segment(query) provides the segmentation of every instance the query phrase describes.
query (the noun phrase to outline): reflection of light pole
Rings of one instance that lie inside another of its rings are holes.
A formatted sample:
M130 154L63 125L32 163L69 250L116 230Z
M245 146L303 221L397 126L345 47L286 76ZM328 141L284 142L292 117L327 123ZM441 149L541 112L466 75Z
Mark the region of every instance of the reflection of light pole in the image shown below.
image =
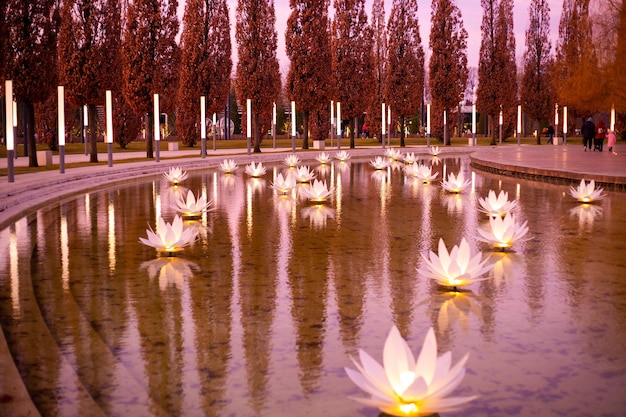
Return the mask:
M516 128L518 147L521 143L521 122L522 116L521 109L521 105L518 105L517 114L517 130Z
M160 163L160 116L159 99L159 95L155 93L154 96L153 122L154 126L153 125L154 136L156 151L156 156L155 161Z
M112 95L111 90L106 90L106 136L108 151L108 166L111 167L113 166L112 148L113 138L113 133L112 110Z
M503 126L503 116L502 105L500 105L499 122L499 142L500 146L502 144Z
M426 128L427 138L427 147L430 148L431 130L431 105L429 102L427 105L427 124Z
M201 96L200 101L201 131L201 156L203 159L206 158L206 100L205 96Z
M13 97L12 84L12 80L5 80L5 109L6 113L5 122L5 131L7 150L8 182L14 182L14 130L12 125L13 119L13 107L12 103Z
M568 130L567 123L567 106L563 106L563 129L562 127L563 135L563 144L565 145L567 142L567 128Z
M382 127L381 132L382 130L381 137L382 147L384 150L385 146L385 142L386 124L386 118L385 103L382 103Z
M59 165L60 173L65 173L65 125L64 102L64 86L58 86L58 133L59 155Z

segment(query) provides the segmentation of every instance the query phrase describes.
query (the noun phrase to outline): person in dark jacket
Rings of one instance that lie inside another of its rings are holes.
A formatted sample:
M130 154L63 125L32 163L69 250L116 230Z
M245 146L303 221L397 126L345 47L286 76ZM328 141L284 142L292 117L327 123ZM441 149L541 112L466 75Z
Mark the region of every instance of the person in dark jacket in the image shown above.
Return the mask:
M555 133L555 129L554 128L550 123L549 125L546 132L548 139L547 144L553 144L553 138Z
M586 152L587 148L592 149L593 143L596 133L596 128L590 116L583 124L581 129L581 133L583 138L583 145Z

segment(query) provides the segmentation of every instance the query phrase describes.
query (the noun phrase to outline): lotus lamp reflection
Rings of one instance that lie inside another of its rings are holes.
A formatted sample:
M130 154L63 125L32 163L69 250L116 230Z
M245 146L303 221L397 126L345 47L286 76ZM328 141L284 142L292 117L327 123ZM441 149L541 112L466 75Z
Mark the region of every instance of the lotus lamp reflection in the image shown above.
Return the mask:
M494 190L490 190L487 198L479 198L480 210L491 217L502 217L504 216L515 208L517 204L516 200L508 201L508 193L502 190L500 192L497 196Z
M156 248L159 253L163 253L171 255L182 250L196 239L197 235L197 231L194 227L184 228L182 217L176 215L171 224L164 221L162 217L158 217L156 233L150 228L146 230L148 238L139 238L140 242L148 246Z
M290 154L284 158L284 163L289 167L295 167L299 164L300 160L298 156L294 154Z
M439 240L438 251L438 255L431 251L429 256L421 254L426 266L418 267L418 273L435 280L442 286L455 288L467 286L475 282L488 279L482 276L493 268L493 264L487 264L489 259L482 260L482 253L471 254L469 244L463 237L459 246L454 245L452 249L449 253L442 238Z
M304 218L308 218L310 221L310 225L317 229L326 227L328 218L334 219L335 214L335 210L323 204L316 204L303 208L301 212L303 217Z
M351 157L349 153L346 151L339 151L339 152L335 154L335 158L340 161L347 161Z
M330 162L331 158L330 154L329 154L325 152L321 152L316 158L316 160L322 164L326 164Z
M296 185L295 179L292 175L288 174L284 176L280 172L276 177L274 181L271 185L271 188L277 191L281 194L287 194L291 192Z
M164 178L166 178L171 184L176 185L185 180L188 176L187 172L182 170L180 167L171 167L168 171L163 174Z
M579 201L585 203L591 203L591 202L603 199L607 194L603 194L604 189L595 186L595 182L596 181L592 180L587 184L583 178L577 188L570 186L570 195Z
M232 173L238 169L238 166L233 159L225 159L224 161L220 163L219 169L225 173Z
M300 189L303 196L313 202L323 202L327 200L333 192L333 188L329 189L327 185L326 181L321 181L316 179L310 186Z
M453 172L448 174L448 178L441 183L443 189L451 193L460 193L464 191L467 187L471 185L471 181L465 179L463 173L459 172L456 176Z
M417 162L418 159L415 154L411 152L412 153L409 153L405 154L403 160L405 164L409 164L410 165L416 162Z
M307 166L303 166L297 168L295 173L296 181L300 183L307 183L313 180L316 176L314 172Z
M398 150L395 148L387 148L385 154L389 159L394 160L402 160L402 153Z
M371 167L372 166L377 170L381 170L387 168L389 165L389 160L380 156L376 156L373 161L372 159L370 162Z
M181 213L182 217L187 220L196 219L201 217L202 213L212 210L213 201L207 199L205 195L202 195L196 199L194 193L190 190L186 194L186 198L184 194L178 197L175 201L174 208Z
M253 177L259 177L266 174L266 168L262 165L262 161L255 165L255 162L251 162L250 164L245 167L245 173Z
M436 157L440 154L440 150L438 146L433 146L429 148L429 151L432 156Z
M444 398L461 383L465 373L464 366L468 359L468 353L452 367L450 351L438 357L436 337L432 328L428 331L420 353L416 360L407 342L402 338L397 328L393 326L384 344L382 365L363 350L359 350L360 364L353 358L357 370L345 368L348 377L360 388L372 396L370 398L350 397L354 400L366 405L376 407L384 413L394 416L423 416L458 410L461 406L477 397L456 397Z
M529 229L527 225L527 221L522 224L516 223L514 215L508 212L504 217L496 216L489 219L490 228L486 229L479 228L478 231L479 235L477 238L482 241L486 242L496 249L505 250L511 247L517 242L522 242L530 239L526 237Z

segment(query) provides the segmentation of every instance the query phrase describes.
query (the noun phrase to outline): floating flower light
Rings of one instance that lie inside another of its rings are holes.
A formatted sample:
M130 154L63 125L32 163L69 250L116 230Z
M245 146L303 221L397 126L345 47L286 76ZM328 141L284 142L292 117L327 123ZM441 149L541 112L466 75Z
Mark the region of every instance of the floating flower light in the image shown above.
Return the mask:
M495 216L489 218L490 227L487 229L478 228L479 235L478 239L488 243L493 247L497 249L504 250L511 247L517 242L521 242L531 239L529 238L525 238L529 229L527 225L527 221L522 224L516 223L514 217L511 213L507 213L505 217Z
M227 173L232 173L238 169L238 166L233 159L225 159L224 161L220 163L219 169L224 172Z
M307 166L303 166L297 168L295 173L296 181L300 183L307 183L313 180L316 176L314 172Z
M363 350L359 350L360 364L353 359L358 371L345 367L348 377L360 388L372 396L369 398L350 398L363 404L376 407L384 413L394 416L422 416L458 410L461 406L477 397L456 397L444 398L461 383L465 373L464 366L469 356L467 353L455 366L451 366L451 352L447 352L437 358L437 344L433 328L428 331L420 353L416 361L408 344L402 337L397 328L393 326L385 342L383 353L383 366Z
M196 199L194 193L189 189L186 196L184 195L179 196L175 201L173 207L180 212L183 218L187 220L196 219L201 217L202 213L212 210L213 200L207 200L206 195L202 195Z
M287 174L283 177L282 173L279 173L274 181L271 185L271 188L277 191L281 194L287 194L291 192L296 185L296 180L291 174Z
M316 158L316 160L322 164L326 164L330 162L331 158L330 154L328 154L325 152L321 152Z
M374 160L370 161L370 165L372 166L377 170L381 170L387 168L389 165L389 160L380 156L376 156Z
M347 151L343 151L343 150L335 154L335 158L339 160L340 161L347 161L351 157L349 153Z
M417 162L418 159L414 153L409 153L405 154L403 159L405 164L409 164L410 165L416 162Z
M429 151L432 156L436 157L440 154L440 150L438 146L433 146L429 148Z
M150 228L146 230L149 239L139 238L140 242L148 246L156 248L158 252L171 255L182 250L196 239L198 232L194 227L184 228L182 217L176 215L171 224L164 221L162 217L158 217L156 233Z
M441 185L443 189L451 193L460 193L464 191L467 187L471 185L471 180L465 180L463 173L460 171L456 177L454 173L449 173L447 180L442 181Z
M171 167L168 171L163 174L164 178L166 178L171 184L176 185L185 180L188 176L187 172L182 170L180 167Z
M415 177L424 183L429 183L437 178L439 172L432 173L432 167L421 164L416 163L414 169Z
M485 212L488 216L493 217L497 216L502 217L515 208L517 204L516 200L508 201L508 193L502 190L500 192L497 196L494 190L490 190L487 198L479 198L479 203L481 207L480 211Z
M591 203L591 202L603 199L607 194L603 194L604 189L595 186L595 181L591 180L589 183L585 183L585 179L582 179L578 187L574 188L573 186L570 186L570 195L579 201L585 203Z
M493 267L493 264L487 265L488 259L482 260L482 254L479 252L472 256L469 245L463 237L459 246L454 245L452 249L449 253L442 238L439 240L438 251L438 255L431 251L429 257L423 254L422 257L426 264L425 267L417 268L419 273L437 281L440 285L454 288L466 286L475 282L488 279L481 277Z
M301 189L301 194L306 198L313 202L323 202L327 200L333 192L333 188L329 189L327 185L326 181L321 181L316 179L310 186Z
M259 177L266 174L266 168L262 166L262 161L255 165L255 163L251 162L250 164L245 167L245 173L253 177Z
M300 160L298 156L295 154L290 154L284 158L284 163L289 167L295 167L299 164Z
M395 148L387 148L385 154L389 159L394 160L402 160L402 153L398 150Z

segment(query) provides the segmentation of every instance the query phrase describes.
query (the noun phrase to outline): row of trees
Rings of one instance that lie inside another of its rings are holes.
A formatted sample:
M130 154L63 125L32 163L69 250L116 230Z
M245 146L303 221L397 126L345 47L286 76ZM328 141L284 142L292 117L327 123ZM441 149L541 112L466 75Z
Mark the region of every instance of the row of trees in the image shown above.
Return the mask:
M330 101L341 102L342 116L350 125L352 147L358 119L365 114L371 132L380 137L381 105L386 102L400 127L428 101L432 103L432 135L446 139L442 114L453 112L462 101L476 102L479 111L488 117L491 137L495 144L495 122L502 111L505 129L511 132L516 116L517 104L522 104L525 112L536 121L552 119L556 102L568 105L572 115L580 116L615 106L619 113L625 113L624 46L625 4L619 0L607 0L608 8L597 14L589 0L564 0L556 48L553 55L549 31L550 10L546 0L531 0L522 66L517 70L513 29L513 0L481 0L483 15L478 77L471 77L467 67L467 37L461 13L453 0L432 0L429 46L431 53L427 68L415 0L392 0L391 15L385 19L384 0L374 0L369 20L363 0L333 0L335 12L332 22L328 15L330 0L290 0L291 13L286 32L287 55L291 63L283 90L276 52L277 38L273 0L238 0L235 26L238 57L233 84L240 100L252 100L252 126L254 149L260 152L260 139L271 123L272 103L293 99L303 120L303 148L308 148L309 132L314 140L326 139L330 128ZM115 137L121 146L136 137L146 115L147 157L152 157L152 94L160 93L162 111L176 114L179 137L191 147L199 140L199 102L202 95L206 97L208 114L225 110L232 76L230 25L226 0L186 0L179 42L178 0L0 0L0 76L14 80L16 97L22 105L23 130L30 146L34 150L35 104L41 109L39 120L54 126L54 88L64 84L69 103L77 108L87 105L90 126L97 126L97 106L104 104L104 90L114 91ZM97 161L95 128L90 128L91 160ZM399 131L404 146L404 128ZM36 165L35 155L31 155L31 165Z

